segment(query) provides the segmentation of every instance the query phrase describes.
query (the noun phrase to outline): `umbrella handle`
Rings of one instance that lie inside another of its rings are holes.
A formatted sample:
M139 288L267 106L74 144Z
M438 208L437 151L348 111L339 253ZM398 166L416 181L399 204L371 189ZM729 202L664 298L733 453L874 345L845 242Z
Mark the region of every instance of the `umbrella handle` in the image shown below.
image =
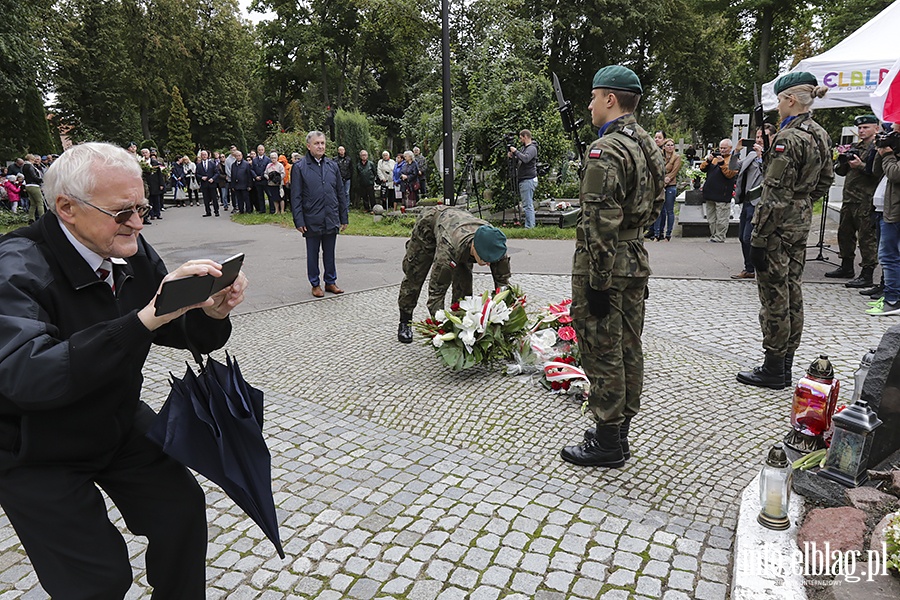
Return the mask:
M191 340L187 330L185 314L180 317L180 325L186 344L187 348L191 353L199 368L201 374L205 371L205 367L202 355Z

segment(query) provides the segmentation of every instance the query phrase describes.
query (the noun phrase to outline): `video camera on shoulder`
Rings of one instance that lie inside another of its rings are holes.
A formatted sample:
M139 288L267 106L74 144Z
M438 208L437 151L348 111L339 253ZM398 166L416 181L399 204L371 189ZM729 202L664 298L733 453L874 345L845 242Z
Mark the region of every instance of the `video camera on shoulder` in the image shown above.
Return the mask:
M880 132L876 134L874 144L876 148L890 148L895 153L900 153L900 132L891 130L886 132Z

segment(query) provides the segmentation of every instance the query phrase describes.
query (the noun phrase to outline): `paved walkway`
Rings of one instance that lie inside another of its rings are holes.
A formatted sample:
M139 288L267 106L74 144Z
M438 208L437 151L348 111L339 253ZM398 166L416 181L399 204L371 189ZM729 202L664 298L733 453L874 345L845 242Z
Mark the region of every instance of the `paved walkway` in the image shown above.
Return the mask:
M574 468L557 458L560 446L577 440L588 423L570 399L548 393L526 377L510 377L478 368L455 374L440 366L429 345L396 343L397 256L403 242L346 237L338 241L340 282L349 293L312 301L301 271L304 263L300 234L265 226L241 227L218 220L175 215L170 211L146 233L172 267L185 240L203 238L192 249L220 258L237 248L247 251L254 298L238 317L228 349L238 357L246 378L267 392L266 432L272 454L275 496L287 558L281 561L263 535L217 487L206 482L210 536L208 559L209 598L483 598L726 599L739 493L756 474L769 444L787 429L790 392L748 388L734 383L734 373L761 360L755 284L741 281L690 278L667 263L662 254L696 254L697 271L727 275L739 261L735 243L708 244L680 239L650 246L656 271L673 271L651 281L645 336L646 376L643 411L633 425L633 458L623 470ZM893 320L865 317L859 295L838 285L805 284L807 325L796 371L819 353L828 353L849 397L852 371ZM532 309L568 296L569 277L561 243L514 242L514 282L527 292ZM6 518L0 519L0 598L46 598ZM182 374L187 353L159 347L152 353L145 372L144 399L158 409L168 392L168 373ZM149 597L142 556L144 540L127 535L137 579L129 598ZM475 289L489 287L490 278L477 275ZM810 264L812 278L824 265ZM372 261L354 265L347 257Z

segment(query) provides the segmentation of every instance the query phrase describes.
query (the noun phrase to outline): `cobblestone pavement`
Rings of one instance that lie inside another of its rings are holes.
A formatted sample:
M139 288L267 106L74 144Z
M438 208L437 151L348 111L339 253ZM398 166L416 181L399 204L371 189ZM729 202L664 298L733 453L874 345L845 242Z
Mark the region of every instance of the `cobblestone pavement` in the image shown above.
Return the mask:
M767 448L786 429L790 392L749 388L735 383L734 372L761 362L757 291L753 282L652 279L645 332L646 376L643 410L632 426L632 460L621 470L580 469L558 459L560 446L579 440L587 422L571 399L548 393L525 376L509 377L481 368L455 374L440 366L429 345L396 343L396 286L237 316L229 348L239 359L246 378L267 392L266 430L272 455L275 496L287 558L281 561L257 527L215 486L206 483L210 537L208 560L209 598L395 598L418 599L575 598L726 599L730 581L732 544L740 493L758 471ZM804 343L797 355L796 375L819 353L829 354L849 398L853 371L866 348L874 347L892 320L866 317L859 295L838 285L804 284L807 312ZM46 598L5 516L0 522L0 598ZM168 372L183 373L186 352L157 348L148 362L144 398L157 409L168 392ZM527 292L531 309L568 296L568 276L518 275L513 280ZM126 534L137 578L129 598L150 596L143 565L144 540ZM489 287L490 278L478 276L474 288ZM125 530L113 507L111 517Z

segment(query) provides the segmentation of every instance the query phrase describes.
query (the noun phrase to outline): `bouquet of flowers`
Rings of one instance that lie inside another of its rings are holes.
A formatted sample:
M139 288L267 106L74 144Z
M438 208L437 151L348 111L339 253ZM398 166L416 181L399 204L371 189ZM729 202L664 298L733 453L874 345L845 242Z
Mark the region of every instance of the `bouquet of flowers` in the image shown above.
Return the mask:
M530 349L543 365L542 385L554 391L565 393L586 393L589 385L588 380L580 366L580 355L577 343L577 334L571 324L572 318L569 313L571 299L567 299L558 304L550 304L542 309L537 320L530 329Z
M900 511L894 513L885 530L885 536L887 555L885 562L888 568L892 569L895 573L900 570Z
M478 364L490 365L500 360L511 358L524 335L528 319L524 309L526 298L517 287L512 286L503 290L497 289L492 295L488 290L479 296L469 296L451 305L450 311L438 310L434 318L414 323L413 328L429 340L442 362L454 370L462 370Z

